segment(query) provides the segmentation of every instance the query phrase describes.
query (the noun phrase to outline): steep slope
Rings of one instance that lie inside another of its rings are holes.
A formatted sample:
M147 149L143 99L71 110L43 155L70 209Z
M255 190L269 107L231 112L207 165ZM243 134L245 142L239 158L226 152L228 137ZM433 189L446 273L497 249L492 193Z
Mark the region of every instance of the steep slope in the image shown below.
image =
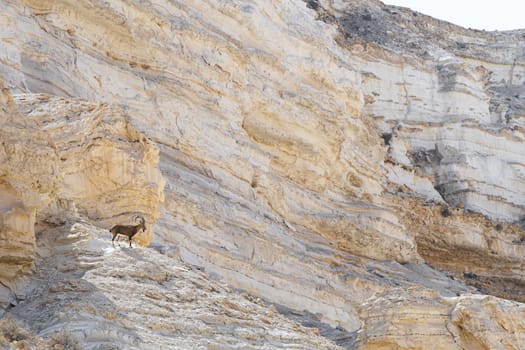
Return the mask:
M260 299L233 291L223 284L213 281L204 273L185 264L179 260L167 257L152 249L137 247L130 249L127 245L112 247L109 238L109 232L81 222L57 227L51 227L40 231L37 242L41 256L37 260L37 267L24 302L10 312L30 325L38 335L47 338L65 331L84 349L167 349L214 348L269 349L285 348L318 349L337 349L336 345L317 334L315 329L308 329L281 316L272 308L267 307Z
M525 339L522 331L525 305L488 296L471 295L466 288L421 265L406 268L394 265L388 267L370 260L366 267L386 288L361 305L360 316L366 322L357 335L322 324L316 316L270 304L245 292L234 291L222 283L213 280L204 272L150 248L127 248L127 242L110 245L109 232L81 221L41 229L37 239L36 270L25 290L22 302L8 311L18 320L29 325L38 338L65 340L83 349L192 349L196 348L289 349L338 349L335 341L346 348L374 349L383 347L416 348L422 344L432 344L435 349L469 349L498 348L502 343L516 350ZM46 344L36 347L46 349ZM369 285L374 283L369 276Z
M4 307L24 297L20 276L29 273L39 247L34 234L59 235L62 229L42 231L51 224L89 225L90 236L115 223L127 223L135 213L146 216L149 230L137 240L154 245L230 285L264 299L290 318L317 327L321 334L348 348L447 348L520 348L523 323L523 304L473 293L487 293L523 302L525 241L521 220L525 203L523 123L525 65L522 31L491 33L466 30L404 9L386 6L377 1L273 1L5 0L0 3L0 74L7 88L2 95L2 138L11 141L0 169L3 249L13 254L4 260L14 274L2 276ZM42 335L54 324L30 316L49 294L44 285L12 311ZM111 281L111 260L118 264L144 262L147 249L96 257L95 263ZM134 325L150 316L126 311L116 333L128 328L143 335L124 339L132 347L156 333ZM96 285L92 291L112 300L134 279L126 279L112 292L88 272L59 277ZM248 326L241 332L256 333L252 347L273 344L272 332L296 324L280 318L259 333ZM310 337L302 327L293 343L300 347L333 346L330 341ZM49 257L55 265L79 243L70 242ZM85 313L65 310L60 305L49 314L65 313L64 321ZM210 339L189 328L188 335L198 345ZM489 315L495 322L476 323L470 315ZM149 297L139 288L134 297L145 306ZM142 265L149 272L154 264L172 264L159 259ZM219 333L229 340L236 337L228 326ZM88 344L98 336L79 332L79 336ZM162 309L185 298L176 294ZM177 336L172 328L161 342ZM17 133L29 136L17 142Z

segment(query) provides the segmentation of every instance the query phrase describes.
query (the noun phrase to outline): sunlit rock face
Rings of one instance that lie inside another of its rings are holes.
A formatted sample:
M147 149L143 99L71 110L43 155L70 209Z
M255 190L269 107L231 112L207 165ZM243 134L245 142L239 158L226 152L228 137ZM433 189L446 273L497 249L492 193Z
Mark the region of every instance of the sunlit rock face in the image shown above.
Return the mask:
M413 330L436 329L436 349L458 344L495 344L453 310L464 302L475 309L477 300L468 293L487 293L523 302L524 230L519 226L525 204L523 123L525 70L522 31L491 33L466 30L401 8L389 7L375 1L119 1L21 0L0 3L0 75L5 82L3 139L9 144L0 171L1 205L6 235L19 237L4 243L17 269L31 270L35 250L34 228L53 235L52 226L83 220L105 230L115 224L133 224L132 215L144 215L148 229L136 239L193 264L234 287L265 299L301 322L314 314L316 324L340 345L374 348L387 344L400 348L425 347L425 337ZM398 296L411 312L406 319L396 319L398 289L407 290ZM389 315L392 328L382 327L374 318ZM416 314L429 310L436 318L419 319ZM506 309L507 302L493 297L496 308ZM522 326L517 315L508 333ZM446 270L446 274L433 270L424 263ZM492 312L497 320L506 312Z
M475 273L474 284L481 285L499 295L522 300L523 271L516 269L523 253L521 223L524 213L525 193L523 189L524 141L523 115L525 96L525 58L523 48L523 30L491 33L464 29L405 9L358 1L336 2L328 13L341 32L338 41L352 52L360 68L365 105L363 113L376 121L388 146L385 167L390 185L430 202L446 204L454 208L449 215L431 215L420 211L406 223L410 231L415 230L418 252L430 263L452 270L458 275ZM326 12L319 17L326 20Z
M435 20L407 9L387 7L377 3L334 1L333 8L341 12L334 12L343 36L341 40L359 59L366 104L365 114L376 119L379 127L391 137L389 155L394 164L411 168L421 177L430 178L435 188L447 203L481 213L494 220L516 222L522 218L525 201L524 190L524 151L525 63L523 43L523 31L497 32L490 33L465 29ZM429 198L435 196L425 188L418 192ZM407 181L395 175L389 175L390 179L402 183Z
M340 349L335 343L321 336L316 329L304 327L278 313L275 307L267 305L260 299L245 293L238 293L222 283L211 280L206 273L151 249L140 246L130 249L125 246L114 249L108 242L101 229L84 222L77 222L45 230L37 239L40 254L35 273L35 280L40 279L39 283L30 284L27 299L13 310L19 320L31 325L31 330L43 339L65 338L64 333L82 349L116 348L125 349L157 349L230 348L234 346L257 349ZM48 349L53 347L43 346L37 349Z
M464 296L456 298L442 298L430 291L421 291L391 290L390 292L375 299L365 304L363 309L366 314L367 323L360 334L360 349L498 349L519 349L519 344L525 340L522 332L516 331L521 327L525 313L525 306L521 303L498 299L491 296Z
M56 225L83 217L108 228L116 222L131 222L133 215L142 215L148 223L154 223L158 216L164 181L158 169L158 150L146 137L131 127L123 110L110 108L106 105L71 99L67 99L41 94L25 94L12 96L5 92L5 96L8 100L1 121L0 175L2 228L2 284L16 294L16 277L30 271L33 263L35 248L35 228ZM143 233L136 236L135 241L148 245L152 238L151 227Z

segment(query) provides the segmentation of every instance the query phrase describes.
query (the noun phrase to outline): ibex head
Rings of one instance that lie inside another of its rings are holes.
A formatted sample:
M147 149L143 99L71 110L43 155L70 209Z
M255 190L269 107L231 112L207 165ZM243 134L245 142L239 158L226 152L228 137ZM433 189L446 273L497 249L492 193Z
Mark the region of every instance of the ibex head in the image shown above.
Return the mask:
M147 231L146 230L145 220L143 216L137 215L133 217L133 219L135 222L138 218L140 222L140 224L138 225L142 226L143 231Z

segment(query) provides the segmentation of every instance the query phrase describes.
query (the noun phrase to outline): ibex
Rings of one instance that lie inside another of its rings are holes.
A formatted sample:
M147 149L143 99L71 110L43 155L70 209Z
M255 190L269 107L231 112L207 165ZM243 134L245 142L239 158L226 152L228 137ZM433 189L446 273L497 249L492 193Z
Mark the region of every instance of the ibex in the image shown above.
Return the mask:
M132 248L131 241L134 236L141 230L144 231L146 230L145 219L141 216L133 216L134 220L140 219L140 223L137 225L116 225L112 227L109 231L113 234L112 241L114 247L114 240L119 234L127 236L129 241L130 248Z

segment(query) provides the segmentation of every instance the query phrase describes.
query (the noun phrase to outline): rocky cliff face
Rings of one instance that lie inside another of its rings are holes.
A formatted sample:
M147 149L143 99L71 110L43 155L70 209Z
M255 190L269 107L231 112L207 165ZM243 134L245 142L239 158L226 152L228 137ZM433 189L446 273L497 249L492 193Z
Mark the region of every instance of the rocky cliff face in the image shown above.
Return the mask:
M351 348L448 349L520 348L525 323L523 258L525 250L522 220L525 203L525 36L525 31L495 33L466 30L405 9L386 6L376 1L98 1L5 0L0 3L0 75L3 79L0 162L1 247L2 305L44 338L70 320L77 320L71 331L87 349L105 346L145 348L147 343L186 348L210 342L219 348L242 344L253 347ZM108 228L115 223L131 224L132 215L143 214L149 227L136 241L146 246L151 242L163 255L147 248L112 250ZM190 300L175 289L196 281L212 292ZM65 260L77 261L46 285L37 282ZM132 287L135 312L117 300ZM31 317L43 302L52 305L38 320ZM237 290L265 301L247 305ZM131 286L151 275L155 282L142 289ZM65 241L48 243L80 228L86 235L70 234ZM186 263L205 270L197 278ZM79 299L78 309L61 301ZM190 310L200 301L202 313ZM177 284L168 277L179 273Z
M0 195L3 250L2 259L2 285L7 288L2 295L2 301L7 304L17 294L17 278L31 271L35 256L35 233L47 226L59 226L65 223L83 218L96 222L98 226L108 228L115 222L129 221L132 214L142 215L151 223L158 219L164 181L158 167L159 150L145 136L131 127L124 111L102 104L50 96L45 94L22 94L14 98L4 89L5 108L2 121L0 158L2 163L1 176L2 191ZM136 241L147 244L151 241L153 233L151 227L136 237Z

